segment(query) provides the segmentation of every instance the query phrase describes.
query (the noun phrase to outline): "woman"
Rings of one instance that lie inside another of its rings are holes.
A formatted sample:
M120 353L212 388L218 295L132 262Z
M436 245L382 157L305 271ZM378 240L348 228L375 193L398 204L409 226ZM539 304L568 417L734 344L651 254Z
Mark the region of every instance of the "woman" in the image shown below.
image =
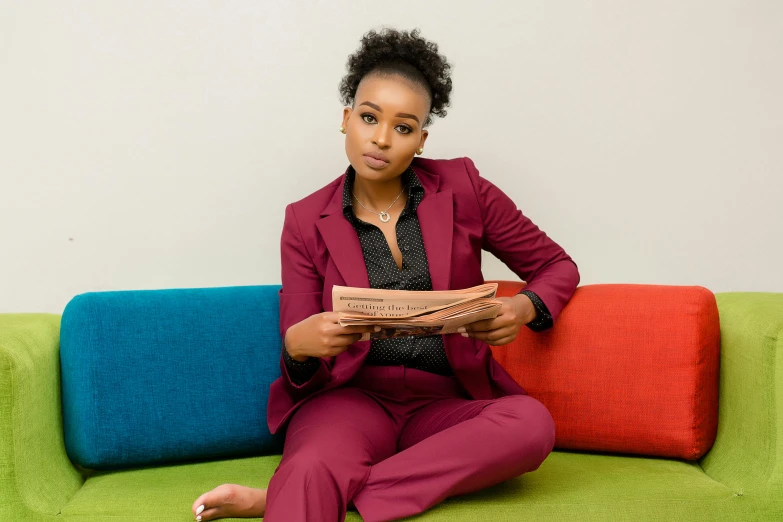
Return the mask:
M347 509L355 507L366 521L393 520L422 512L446 498L475 491L538 468L554 446L554 423L545 407L530 397L493 359L488 345L502 345L514 340L523 324L537 331L549 328L577 287L579 276L572 259L518 210L502 191L480 176L470 159L432 160L414 157L422 154L432 117L445 115L451 91L450 66L434 44L413 33L386 30L366 33L360 49L348 59L348 73L340 85L344 104L342 124L349 166L345 173L325 187L286 208L282 243L281 333L283 337L282 377L271 385L267 422L273 433L286 429L283 458L265 491L227 483L197 498L192 508L201 521L225 517L261 517L269 521L343 521ZM333 285L412 290L438 290L464 288L484 283L480 267L481 249L489 250L529 284L520 294L506 299L497 318L471 324L460 334L359 342L367 327L340 327L330 299Z

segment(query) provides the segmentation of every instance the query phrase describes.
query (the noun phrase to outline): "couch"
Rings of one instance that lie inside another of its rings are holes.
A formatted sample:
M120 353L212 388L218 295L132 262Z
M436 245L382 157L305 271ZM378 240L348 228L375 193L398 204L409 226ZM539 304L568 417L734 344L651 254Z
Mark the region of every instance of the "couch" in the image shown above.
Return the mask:
M783 293L722 293L640 285L590 285L580 288L550 333L523 332L512 344L494 349L497 360L532 394L550 407L558 429L557 447L538 470L477 493L450 499L414 519L425 521L477 520L498 521L549 520L691 520L710 521L783 520ZM76 296L61 314L0 314L0 521L192 521L191 504L198 495L224 482L264 488L279 461L281 439L270 435L265 425L265 390L279 374L280 344L276 311L278 286L89 293ZM536 360L563 361L557 348L568 343L578 353L580 341L602 337L607 341L589 346L601 351L584 363L609 370L604 377L574 369L565 383ZM716 303L719 368L712 362L711 339L687 330L709 330L709 302ZM697 379L684 378L678 354L692 344ZM500 282L506 296L518 289L513 282ZM682 391L701 400L682 400ZM353 510L346 520L362 520ZM606 392L613 400L595 400ZM659 379L658 371L676 376Z

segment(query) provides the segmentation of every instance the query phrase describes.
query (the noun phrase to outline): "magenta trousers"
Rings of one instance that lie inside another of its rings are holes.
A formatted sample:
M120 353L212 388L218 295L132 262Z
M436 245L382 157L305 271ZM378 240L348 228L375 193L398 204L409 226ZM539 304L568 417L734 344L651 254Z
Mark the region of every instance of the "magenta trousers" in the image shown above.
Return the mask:
M324 522L344 521L349 504L353 504L366 522L395 520L420 513L449 497L472 492L537 469L552 450L555 438L554 423L548 411L540 402L526 395L515 395L489 400L471 400L454 378L397 366L365 366L348 385L322 393L304 403L293 415L287 429L282 459L269 484L265 522Z

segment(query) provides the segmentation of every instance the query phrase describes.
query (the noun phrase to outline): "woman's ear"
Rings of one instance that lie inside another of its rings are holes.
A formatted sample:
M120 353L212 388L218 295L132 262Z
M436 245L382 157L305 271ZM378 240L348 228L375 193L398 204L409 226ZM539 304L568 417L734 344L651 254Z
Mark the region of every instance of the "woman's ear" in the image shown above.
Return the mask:
M423 149L424 147L424 145L428 137L428 131L423 129L419 147L419 148Z
M353 111L354 110L350 107L345 107L343 111L342 127L347 130L348 126L348 121Z

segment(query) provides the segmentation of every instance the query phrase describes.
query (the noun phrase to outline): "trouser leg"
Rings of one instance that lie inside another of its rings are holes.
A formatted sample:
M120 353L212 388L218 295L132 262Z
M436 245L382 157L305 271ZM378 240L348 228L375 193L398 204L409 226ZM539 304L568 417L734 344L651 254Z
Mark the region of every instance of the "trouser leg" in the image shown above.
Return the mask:
M344 520L348 503L355 493L365 482L371 465L393 454L396 450L396 429L390 417L378 403L356 388L340 388L317 396L302 405L293 415L287 430L282 460L270 481L267 496L266 522L331 522Z
M554 424L549 413L541 403L525 394L489 400L443 399L426 406L411 416L400 434L399 453L372 466L366 482L352 500L366 522L393 520L422 512L448 497L478 490L538 468L551 451L554 444Z

